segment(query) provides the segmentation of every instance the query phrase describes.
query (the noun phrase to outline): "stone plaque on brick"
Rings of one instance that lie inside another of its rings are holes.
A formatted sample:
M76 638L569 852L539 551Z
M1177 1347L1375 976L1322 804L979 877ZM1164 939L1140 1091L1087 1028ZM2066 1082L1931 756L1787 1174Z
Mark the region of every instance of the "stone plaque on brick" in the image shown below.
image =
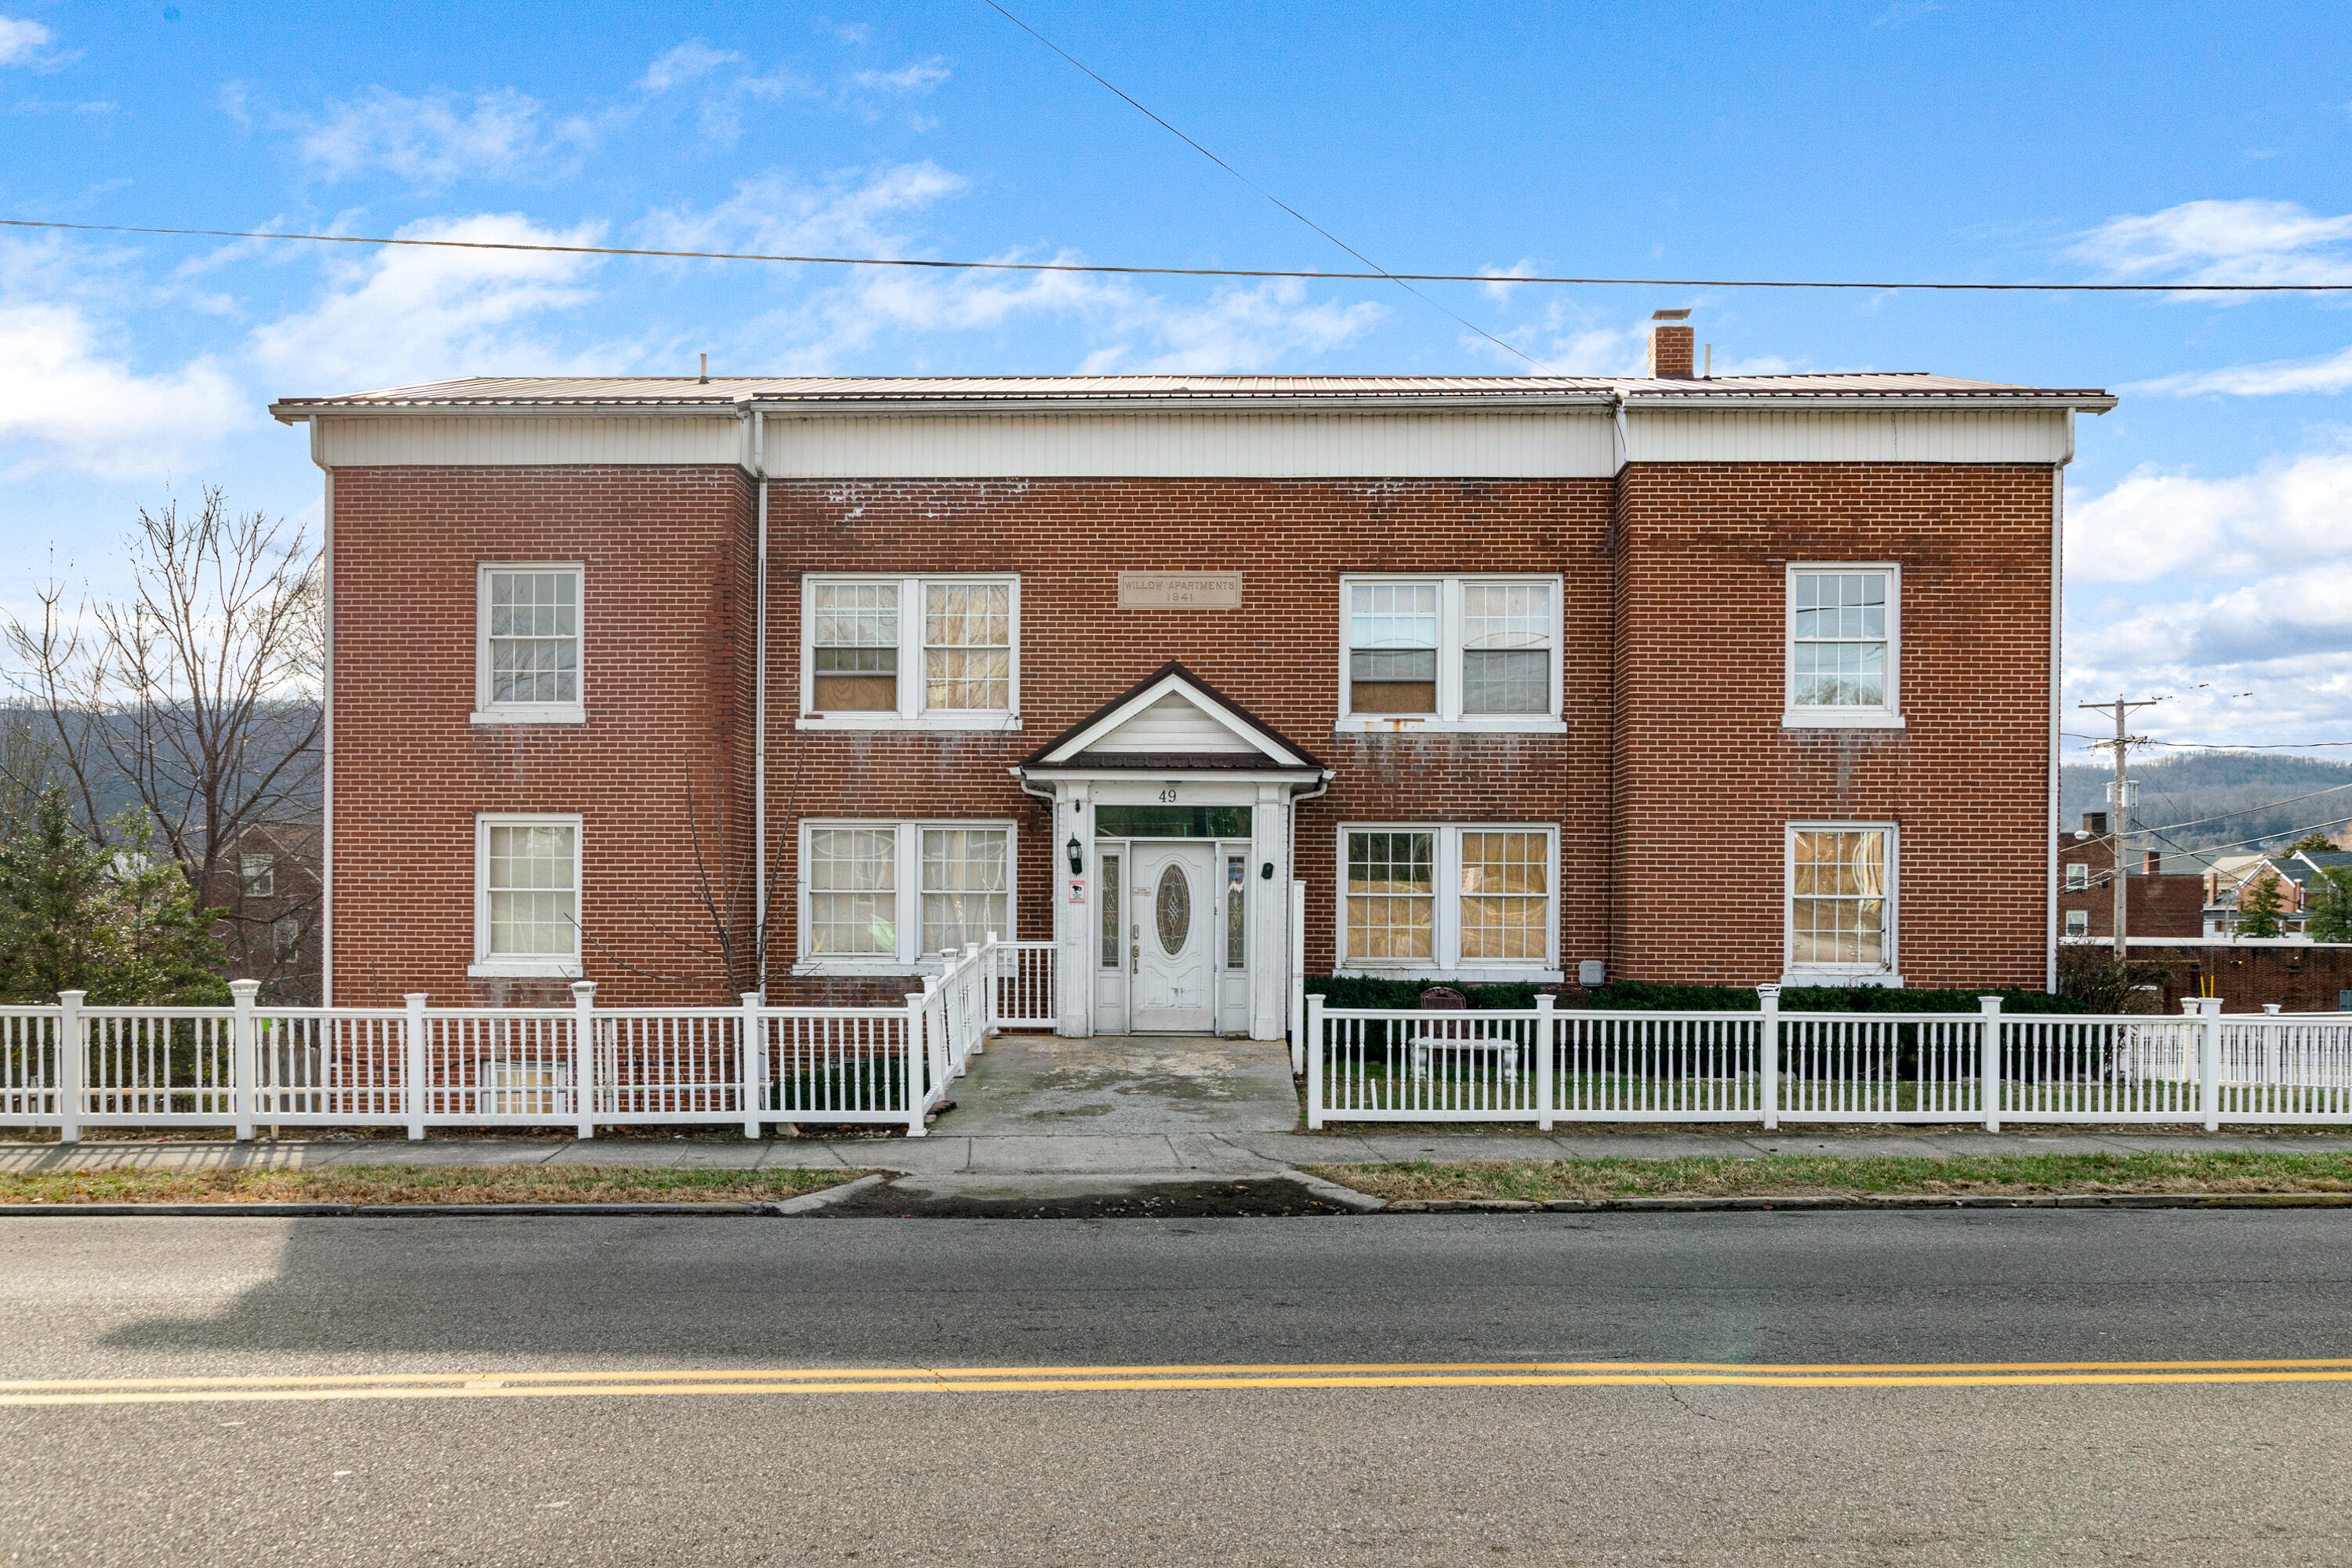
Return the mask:
M1195 572L1148 572L1120 571L1118 575L1119 608L1124 609L1229 610L1242 608L1243 577L1241 573Z

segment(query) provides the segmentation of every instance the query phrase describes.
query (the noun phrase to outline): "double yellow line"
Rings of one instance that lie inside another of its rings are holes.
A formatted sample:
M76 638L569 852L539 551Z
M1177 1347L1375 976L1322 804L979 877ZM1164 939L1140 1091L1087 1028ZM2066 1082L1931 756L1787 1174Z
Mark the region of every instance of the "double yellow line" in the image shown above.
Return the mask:
M0 1406L297 1401L600 1397L650 1395L1077 1393L1288 1389L1650 1386L1833 1388L2352 1382L2352 1359L2332 1360L1772 1364L1661 1362L1137 1365L737 1370L625 1370L0 1381Z

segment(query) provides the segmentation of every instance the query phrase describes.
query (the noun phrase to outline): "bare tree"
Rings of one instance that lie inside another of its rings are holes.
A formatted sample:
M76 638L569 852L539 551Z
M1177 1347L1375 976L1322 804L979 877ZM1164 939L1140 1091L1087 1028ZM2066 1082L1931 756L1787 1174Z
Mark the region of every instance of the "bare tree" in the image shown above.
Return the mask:
M54 579L39 590L37 621L10 616L2 632L20 706L41 744L20 748L67 785L86 831L105 845L116 809L135 804L152 817L156 845L178 860L201 900L235 910L243 900L236 857L240 838L268 823L316 821L320 806L324 626L318 554L304 531L257 512L232 514L219 489L206 488L192 518L173 500L141 517L125 542L130 586L117 598L85 595L69 605L66 585ZM268 924L289 917L281 907L263 922L259 951L268 952ZM19 763L0 744L0 769ZM10 794L31 784L10 773Z

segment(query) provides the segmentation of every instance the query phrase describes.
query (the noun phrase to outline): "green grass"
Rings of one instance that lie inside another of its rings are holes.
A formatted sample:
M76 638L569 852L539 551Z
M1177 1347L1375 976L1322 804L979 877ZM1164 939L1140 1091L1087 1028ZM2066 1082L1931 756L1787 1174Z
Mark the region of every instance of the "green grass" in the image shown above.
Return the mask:
M1364 1193L1393 1200L1496 1199L1589 1201L1616 1197L1858 1195L1878 1194L2017 1195L2116 1193L2352 1193L2352 1153L2261 1152L2018 1154L1961 1157L1729 1156L1316 1165L1310 1172Z
M181 1172L119 1168L0 1174L0 1205L68 1203L221 1204L307 1202L371 1204L596 1203L778 1201L838 1184L866 1173L837 1169L688 1170L593 1165L442 1166L384 1164L303 1169L257 1169Z

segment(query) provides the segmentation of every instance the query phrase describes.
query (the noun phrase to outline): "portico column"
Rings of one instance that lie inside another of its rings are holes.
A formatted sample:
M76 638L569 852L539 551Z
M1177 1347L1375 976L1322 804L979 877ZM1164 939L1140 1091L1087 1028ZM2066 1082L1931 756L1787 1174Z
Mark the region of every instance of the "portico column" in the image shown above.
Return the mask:
M1052 861L1055 873L1049 884L1054 901L1054 930L1056 944L1057 1036L1084 1037L1092 1035L1091 1003L1092 970L1086 939L1098 890L1095 886L1092 852L1094 835L1087 784L1082 781L1061 781L1056 786ZM1081 873L1072 875L1067 845L1074 837L1080 845ZM1080 884L1081 901L1073 901L1073 883Z
M1278 1037L1285 1030L1285 987L1290 965L1287 952L1289 889L1294 863L1287 835L1286 784L1260 784L1254 810L1251 861L1248 869L1250 894L1250 983L1249 1033L1254 1039ZM1270 864L1274 870L1270 879L1264 874Z

